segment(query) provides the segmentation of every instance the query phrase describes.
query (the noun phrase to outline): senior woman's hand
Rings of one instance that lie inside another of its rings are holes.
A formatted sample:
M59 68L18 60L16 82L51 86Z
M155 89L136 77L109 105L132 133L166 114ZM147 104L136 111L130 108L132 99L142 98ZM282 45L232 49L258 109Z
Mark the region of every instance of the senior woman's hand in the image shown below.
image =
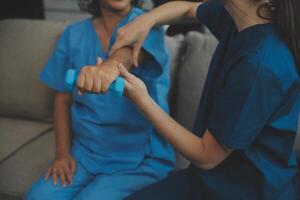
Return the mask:
M104 61L100 58L99 57L96 66L85 66L81 68L79 76L78 75L77 86L79 95L83 95L86 92L97 93L95 94L101 93L105 93L109 90L109 86L119 75L119 70L118 68L119 62L113 60L109 60L106 62L102 62Z
M142 45L150 30L155 23L148 14L144 14L144 15L138 17L133 21L124 26L118 30L117 35L116 41L115 42L111 49L110 54L112 54L119 49L123 47L130 46L133 48L133 61L135 66L137 67L138 65L138 61L139 55Z

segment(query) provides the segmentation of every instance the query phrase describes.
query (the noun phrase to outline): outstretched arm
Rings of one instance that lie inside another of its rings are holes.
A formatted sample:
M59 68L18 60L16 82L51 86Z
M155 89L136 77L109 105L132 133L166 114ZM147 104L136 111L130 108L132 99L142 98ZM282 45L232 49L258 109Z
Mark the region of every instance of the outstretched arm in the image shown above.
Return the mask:
M83 67L78 78L77 87L78 87L79 95L82 95L84 92L103 93L107 92L110 84L116 79L119 74L118 65L123 64L129 71L134 66L138 67L138 63L147 58L147 56L145 52L141 50L142 45L149 32L153 26L169 23L187 18L196 18L196 9L200 3L195 3L179 1L167 3L155 9L148 13L138 17L132 22L119 29L116 41L111 50L109 59L106 62L102 63L102 59L98 61L97 67L91 66L87 66Z
M166 3L149 12L149 13L145 14L151 21L152 26L168 24L179 21L184 19L195 18L196 18L196 9L201 3L197 2L197 3L192 2L180 1L175 1L167 3Z
M156 103L149 95L146 87L144 83L139 79L133 75L128 72L125 68L120 67L121 75L125 78L126 82L125 87L125 94L138 106L145 116L153 125L161 136L162 136L169 142L173 145L175 149L181 153L196 166L203 169L212 169L223 161L226 157L230 155L232 151L221 144L220 144L207 129L202 138L194 134L179 124L161 109Z
M173 22L188 18L196 18L196 8L202 3L198 3L179 1L176 1L164 4L143 15L136 18L133 22L129 23L120 29L119 29L116 41L111 50L111 54L112 53L125 46L133 46L133 60L136 67L138 64L139 53L141 49L143 43L148 34L152 27L156 25L169 24Z

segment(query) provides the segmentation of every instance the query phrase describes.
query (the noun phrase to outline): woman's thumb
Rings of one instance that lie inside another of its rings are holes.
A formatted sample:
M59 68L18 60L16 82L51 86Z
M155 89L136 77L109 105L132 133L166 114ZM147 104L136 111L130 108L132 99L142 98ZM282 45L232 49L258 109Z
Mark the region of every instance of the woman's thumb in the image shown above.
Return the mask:
M133 48L133 58L134 66L137 67L138 67L139 54L141 49L141 45L139 42L135 44Z

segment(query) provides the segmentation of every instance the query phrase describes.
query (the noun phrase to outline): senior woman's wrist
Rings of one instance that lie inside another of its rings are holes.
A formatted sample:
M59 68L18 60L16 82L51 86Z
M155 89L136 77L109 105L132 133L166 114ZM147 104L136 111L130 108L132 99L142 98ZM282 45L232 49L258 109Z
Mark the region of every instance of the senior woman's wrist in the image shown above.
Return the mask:
M101 65L98 67L102 67L109 68L109 72L113 74L111 75L118 76L120 75L119 67L118 67L120 64L120 62L116 60L112 59L109 59L106 61Z

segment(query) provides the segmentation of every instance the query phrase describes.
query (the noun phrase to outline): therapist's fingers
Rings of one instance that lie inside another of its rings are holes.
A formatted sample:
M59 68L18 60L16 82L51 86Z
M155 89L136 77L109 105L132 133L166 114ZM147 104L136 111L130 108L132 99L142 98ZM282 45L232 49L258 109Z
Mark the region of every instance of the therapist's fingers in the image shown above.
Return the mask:
M135 67L138 67L139 54L141 49L142 43L143 42L139 41L133 46L133 62Z
M109 55L112 55L116 51L121 48L126 46L131 45L127 39L126 38L126 32L124 28L125 27L121 28L117 31L117 35L116 40L111 49Z
M124 66L124 65L120 63L118 67L120 72L120 76L122 76L125 80L131 82L129 81L135 78L135 76L128 71Z
M125 46L126 46L125 43L126 42L122 39L117 39L113 46L112 47L110 51L109 55L112 55L116 51L121 48Z

